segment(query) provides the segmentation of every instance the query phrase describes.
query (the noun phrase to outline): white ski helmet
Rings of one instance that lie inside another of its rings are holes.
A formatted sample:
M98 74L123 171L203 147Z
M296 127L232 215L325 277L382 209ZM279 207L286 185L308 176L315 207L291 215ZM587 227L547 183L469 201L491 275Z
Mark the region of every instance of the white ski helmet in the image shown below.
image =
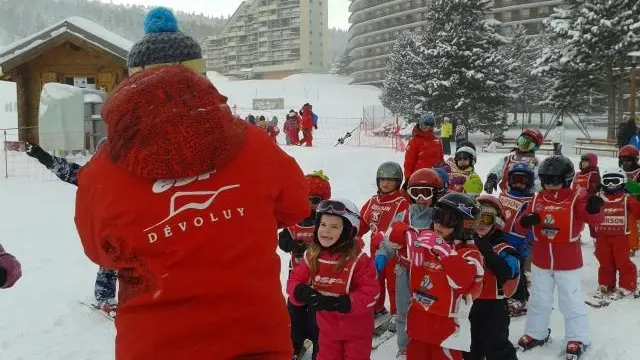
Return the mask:
M616 167L612 167L604 170L603 174L601 179L602 189L606 191L608 189L617 189L624 186L627 182L627 177L626 173L623 169Z
M457 164L458 155L463 153L468 154L469 157L471 157L470 166L474 166L477 160L477 156L476 151L472 148L468 146L462 146L456 150L454 160L456 160L456 166Z
M360 216L358 208L354 203L346 199L337 198L323 201L319 203L316 212L319 221L320 216L324 214L336 215L341 217L349 222L356 233L358 232L360 223Z

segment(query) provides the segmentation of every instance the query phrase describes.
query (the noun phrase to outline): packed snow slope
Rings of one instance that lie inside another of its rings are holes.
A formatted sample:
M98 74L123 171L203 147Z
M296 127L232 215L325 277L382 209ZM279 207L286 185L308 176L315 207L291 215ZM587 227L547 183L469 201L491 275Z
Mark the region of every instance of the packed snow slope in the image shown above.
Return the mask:
M114 360L114 325L77 302L92 298L94 275L98 268L85 257L73 222L75 187L51 179L41 167L35 165L31 178L0 179L0 242L22 262L24 275L15 288L0 291L0 360ZM322 169L330 176L334 196L346 197L360 205L376 192L375 171L380 162L391 160L402 162L403 154L384 149L317 147L311 148L285 147L286 151L295 157L305 172ZM619 301L604 309L589 309L593 345L589 350L589 359L607 360L634 359L640 351L640 344L637 340L637 331L640 327L640 300L627 299ZM557 359L564 347L563 332L563 319L556 306L551 318L552 342L546 347L519 355L521 360ZM585 295L594 291L596 286L596 266L591 239L586 239L583 249L586 264L583 273L583 291ZM477 167L482 179L502 154L481 154ZM376 351L372 358L376 360L393 359L396 351L395 338ZM525 321L524 317L511 321L511 338L514 342L522 333ZM281 281L286 283L288 255L280 253L282 258ZM613 158L601 158L601 167L615 165ZM24 161L36 161L25 157ZM274 236L274 251L277 246ZM576 162L577 156L570 156Z

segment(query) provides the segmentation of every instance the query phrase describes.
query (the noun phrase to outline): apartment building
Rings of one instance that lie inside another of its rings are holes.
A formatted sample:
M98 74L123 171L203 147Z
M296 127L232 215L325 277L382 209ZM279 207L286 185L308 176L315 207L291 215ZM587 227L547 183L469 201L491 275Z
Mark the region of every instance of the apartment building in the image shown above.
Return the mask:
M351 75L354 79L353 83L362 84L381 85L385 77L385 67L394 41L403 31L422 31L425 24L424 15L427 0L351 0L349 10L351 14L349 20L351 24L348 35L347 53L350 57L351 61L350 65Z
M543 20L554 12L554 8L562 6L565 1L561 0L551 0L547 1L531 0L494 0L492 14L495 19L503 22L503 30L505 35L511 35L513 27L520 24L525 27L529 35L538 35L543 29Z
M226 75L250 78L270 78L275 79L302 72L323 72L329 69L331 61L331 51L328 27L328 0L245 0L217 34L209 37L203 42L207 69L219 72Z

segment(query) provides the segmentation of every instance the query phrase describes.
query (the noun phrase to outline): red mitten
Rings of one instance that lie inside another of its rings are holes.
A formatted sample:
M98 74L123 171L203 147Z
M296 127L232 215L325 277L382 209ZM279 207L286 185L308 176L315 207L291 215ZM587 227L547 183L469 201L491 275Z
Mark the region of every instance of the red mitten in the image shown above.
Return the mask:
M406 231L410 229L409 225L403 222L396 222L391 225L388 229L385 235L393 247L402 248L406 246L405 235Z
M382 232L378 231L376 232L372 232L370 237L371 241L370 248L371 246L371 254L375 254L376 252L379 248L384 238L384 234Z

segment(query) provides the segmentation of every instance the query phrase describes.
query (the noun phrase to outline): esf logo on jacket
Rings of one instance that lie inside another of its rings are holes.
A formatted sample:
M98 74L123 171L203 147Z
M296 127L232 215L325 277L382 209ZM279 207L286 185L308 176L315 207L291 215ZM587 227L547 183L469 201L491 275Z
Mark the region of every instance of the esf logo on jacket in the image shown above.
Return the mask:
M221 193L240 187L240 184L226 185L215 190L199 191L180 191L177 188L190 184L196 181L207 180L215 171L197 176L175 180L157 180L153 185L151 189L153 193L160 194L170 190L174 191L170 200L168 214L164 219L144 230L150 243L153 243L160 239L167 239L172 237L176 233L185 233L193 228L198 228L215 223L219 221L227 221L235 217L244 217L244 207L236 207L213 211L205 212L214 202ZM183 216L178 220L170 221L186 210L197 210L196 215L186 218ZM175 204L181 204L179 207Z

